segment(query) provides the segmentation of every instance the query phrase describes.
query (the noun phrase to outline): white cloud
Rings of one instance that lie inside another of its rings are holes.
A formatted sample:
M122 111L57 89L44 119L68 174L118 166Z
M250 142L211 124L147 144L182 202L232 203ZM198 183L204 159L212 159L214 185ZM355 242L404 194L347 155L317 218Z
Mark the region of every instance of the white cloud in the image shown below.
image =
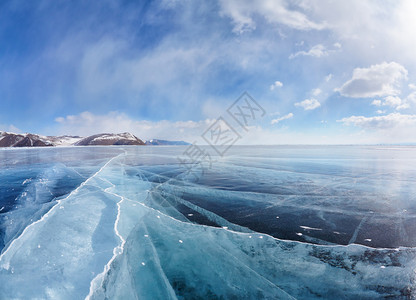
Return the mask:
M323 91L319 88L316 88L312 90L312 95L317 96L321 94L322 92Z
M378 99L374 99L376 100L373 100L371 104L375 106L381 106L382 105L382 101Z
M409 108L410 107L409 103L405 100L406 101L402 101L402 99L396 96L387 96L386 98L385 96L385 101L383 104L383 105L392 107L398 110L405 109Z
M290 113L286 115L276 119L273 119L271 122L272 126L274 124L277 124L282 121L285 120L293 118L294 114L292 113Z
M301 107L305 109L303 110L313 110L321 106L320 102L317 100L313 98L309 99L304 99L306 100L293 104L297 107Z
M289 58L290 59L296 58L298 56L302 56L321 57L326 56L330 53L329 52L326 48L326 47L321 44L319 44L314 46L308 51L300 51L290 55Z
M368 68L358 68L354 69L352 78L343 84L341 88L337 89L340 93L342 95L347 97L360 98L380 96L392 96L400 94L400 87L402 82L407 79L408 71L401 65L395 62L384 62L380 64L373 65Z
M145 139L157 138L171 140L184 140L190 142L197 141L198 144L205 144L200 135L215 121L211 119L202 120L197 122L193 121L180 121L176 122L164 121L160 121L156 122L135 120L120 112L113 112L103 115L96 115L89 112L84 112L80 114L56 118L61 128L57 134L71 134L83 136L103 132L130 132L140 138ZM237 144L258 145L265 144L269 145L278 144L312 144L353 143L346 137L337 135L322 139L320 135L316 135L297 131L288 131L287 128L278 126L267 128L259 126L252 126L249 131L244 133L241 140ZM293 113L290 113L278 119L272 124L276 124L281 121L293 118Z
M416 89L416 85L411 83L407 85L409 86L408 87L413 90L415 90Z
M129 132L142 139L149 139L154 138L172 140L183 140L192 142L200 137L202 133L206 130L213 121L209 119L203 120L197 122L193 121L179 121L173 122L164 120L155 122L143 120L136 120L129 117L126 114L115 111L104 115L98 115L88 112L84 112L77 115L70 115L54 119L59 125L59 130L58 134L67 134L85 136L100 133L112 133Z
M334 47L339 49L343 47L342 46L339 42L337 42L333 44Z
M411 107L410 106L408 103L404 103L396 107L397 110L407 109Z
M370 117L358 116L353 116L337 120L345 125L356 127L360 131L350 135L355 144L357 142L366 144L375 143L413 143L416 139L416 114L403 114L397 112L386 115L374 116ZM346 135L341 135L345 138L349 138Z
M271 89L272 91L277 88L279 88L283 86L283 83L279 81L275 81L270 87L270 91Z
M416 92L413 92L407 96L406 99L407 101L416 105Z
M316 20L325 20L332 32L342 44L354 45L354 54L363 58L367 58L376 56L380 59L386 57L394 57L398 54L402 61L408 60L410 63L414 57L414 51L416 44L416 39L410 38L416 36L415 18L416 12L416 3L411 0L406 0L392 1L387 3L382 1L364 1L360 0L338 1L328 0L312 1L302 1L308 12L308 16ZM375 51L369 46L374 45Z
M388 96L384 98L386 99L385 100L383 104L384 105L393 107L397 107L401 105L402 104L402 100L399 97L395 96Z
M383 114L387 112L384 110L377 110L376 113L379 114Z
M362 116L353 116L345 118L337 121L341 122L347 125L352 125L366 129L390 129L399 127L403 128L416 126L416 115L406 115L398 113L391 113L391 114L383 116L366 117Z
M8 125L2 124L0 124L0 131L4 131L14 133L23 133L23 131L12 124Z
M268 22L272 24L280 24L299 30L310 30L314 29L319 30L325 28L325 24L320 24L312 21L303 13L298 10L295 10L295 5L290 5L284 0L220 0L220 14L231 18L234 25L233 32L240 33L248 32L256 29L256 23L254 19L256 15L264 18Z
M403 101L400 97L396 96L388 96L383 99L385 100L381 100L377 99L373 100L371 104L378 107L383 106L388 106L396 109L397 110L406 109L410 107L410 103L408 102L412 102L412 97L414 96L410 93Z

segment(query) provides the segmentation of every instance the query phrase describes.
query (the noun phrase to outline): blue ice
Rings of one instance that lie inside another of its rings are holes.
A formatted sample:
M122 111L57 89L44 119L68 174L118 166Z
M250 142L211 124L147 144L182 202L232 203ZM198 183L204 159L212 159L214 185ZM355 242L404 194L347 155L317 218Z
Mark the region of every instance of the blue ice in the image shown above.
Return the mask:
M186 147L94 147L84 148L0 150L0 174L2 193L0 206L2 249L0 260L0 299L309 299L314 298L345 299L410 298L414 296L415 262L415 204L416 156L410 147L395 149L384 147L332 147L234 147L228 156L218 158L215 164L198 178L189 175L177 159Z

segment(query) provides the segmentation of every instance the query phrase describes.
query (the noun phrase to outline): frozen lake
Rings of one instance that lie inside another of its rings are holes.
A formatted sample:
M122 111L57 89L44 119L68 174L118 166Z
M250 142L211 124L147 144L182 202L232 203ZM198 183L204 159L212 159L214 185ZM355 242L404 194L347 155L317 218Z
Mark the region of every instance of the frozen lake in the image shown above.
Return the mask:
M180 163L189 146L92 147L0 149L0 299L107 299L309 299L313 298L346 299L391 297L407 299L415 296L416 216L416 147L404 146L235 146L223 157L215 156L208 146L201 149L211 154L209 163Z

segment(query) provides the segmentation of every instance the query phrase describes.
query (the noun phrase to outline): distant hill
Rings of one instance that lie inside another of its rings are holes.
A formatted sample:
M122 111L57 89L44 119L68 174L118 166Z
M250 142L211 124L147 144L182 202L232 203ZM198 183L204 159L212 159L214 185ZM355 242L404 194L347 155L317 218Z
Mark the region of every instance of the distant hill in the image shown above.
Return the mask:
M152 139L145 142L130 133L124 132L126 133L115 134L105 133L93 135L87 137L73 136L68 135L60 136L45 136L27 133L25 134L19 134L0 131L0 147L37 147L70 146L84 146L103 145L101 146L110 145L190 145L189 143L182 141L172 141L156 139Z
M146 145L142 140L131 134L126 132L127 133L115 134L110 134L106 133L93 135L82 139L78 141L73 145L77 146L81 146L102 145Z
M41 147L54 146L46 137L33 134L19 134L4 132L0 132L0 147Z
M156 139L152 139L150 140L146 140L146 145L189 145L191 144L183 141L172 141Z

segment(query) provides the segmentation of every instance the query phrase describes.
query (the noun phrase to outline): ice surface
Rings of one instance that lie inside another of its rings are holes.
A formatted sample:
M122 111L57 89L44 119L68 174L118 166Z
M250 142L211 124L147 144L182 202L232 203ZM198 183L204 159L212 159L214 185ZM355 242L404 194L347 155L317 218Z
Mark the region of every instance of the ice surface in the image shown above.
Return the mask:
M411 146L394 149L371 147L304 148L300 147L234 147L229 156L218 158L216 163L198 179L186 173L186 169L176 159L187 147L94 147L90 148L0 150L1 206L6 208L0 211L3 245L0 261L0 299L305 299L318 298L343 299L366 299L388 297L408 299L415 296L414 287L416 262L415 207L416 156Z

